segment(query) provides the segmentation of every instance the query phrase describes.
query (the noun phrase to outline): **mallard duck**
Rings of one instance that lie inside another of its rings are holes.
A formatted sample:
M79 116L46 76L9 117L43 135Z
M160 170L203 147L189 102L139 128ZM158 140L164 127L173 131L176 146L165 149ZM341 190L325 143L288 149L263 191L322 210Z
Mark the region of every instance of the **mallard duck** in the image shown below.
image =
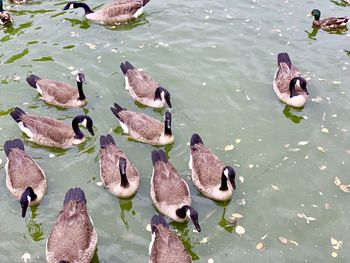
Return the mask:
M154 215L151 220L152 240L149 247L149 263L169 263L173 262L190 263L192 262L191 256L189 255L184 246L175 233L170 230L168 225L163 216L159 215Z
M155 145L163 145L170 144L174 142L174 136L171 130L171 114L168 110L165 114L164 123L160 122L160 121L142 113L138 113L131 111L125 109L115 103L111 110L113 114L117 117L124 132L128 134L134 139L148 144Z
M98 23L109 25L113 25L123 23L138 18L143 12L144 6L151 0L120 0L106 4L100 9L95 12L90 8L87 4L79 2L68 2L63 9L64 10L78 8L83 8L85 12L85 17L89 20Z
M86 84L85 77L84 73L78 73L76 76L77 85L77 89L67 83L53 80L46 79L42 79L35 75L31 75L26 79L29 85L37 90L40 94L42 99L48 103L54 105L65 108L82 107L86 105L86 98L83 91L83 83Z
M47 191L47 182L44 171L42 169L25 151L23 142L19 139L5 141L4 150L7 157L7 162L5 167L6 175L6 186L14 197L19 200L22 208L22 217L25 217L28 206L34 206L39 204Z
M314 16L313 27L320 28L324 30L335 30L340 29L346 27L347 23L348 23L349 19L348 17L333 17L322 19L320 19L321 15L321 14L320 10L316 9L315 9L311 11L311 16Z
M233 168L229 166L225 166L216 155L213 154L204 144L201 138L198 134L193 134L190 144L190 160L189 164L191 171L191 178L196 188L206 197L218 201L226 201L230 199L236 186L235 183L235 172Z
M114 195L121 198L127 198L133 196L137 191L139 187L140 181L139 173L134 165L130 162L125 154L115 145L115 141L109 133L107 136L100 136L100 144L101 148L99 152L100 154L100 177L103 184L108 191Z
M150 195L154 205L158 211L175 221L180 222L185 222L190 218L199 233L201 230L198 220L198 213L195 209L191 207L191 196L188 185L184 179L180 176L174 166L168 161L164 151L162 150L153 150L152 155L153 170L152 174Z
M87 202L84 192L79 188L73 188L68 190L65 196L63 207L58 216L57 220L50 233L46 243L46 259L48 263L58 263L56 262L65 263L90 263L97 245L98 237L93 225L93 223L88 213L86 204Z
M7 25L12 23L13 22L12 17L8 12L3 9L3 2L4 1L0 0L0 25Z
M170 93L164 88L159 85L153 78L142 71L134 68L127 60L125 63L121 63L120 67L125 77L126 88L129 92L132 98L144 105L155 108L163 108L167 104L170 109L172 106L170 100Z
M292 63L288 54L286 53L280 53L277 58L278 60L278 67L275 74L273 84L273 88L276 94L280 100L289 105L295 107L303 107L307 101L309 93L307 89L307 83L305 79L301 75L299 71Z
M29 115L25 113L22 109L16 107L10 114L17 123L20 128L29 138L29 140L34 142L38 144L52 147L65 148L83 143L86 139L85 135L81 131L78 124L82 124L94 136L93 127L93 123L90 117L82 115L75 117L72 122L72 126L70 126L64 122L53 118L43 116Z

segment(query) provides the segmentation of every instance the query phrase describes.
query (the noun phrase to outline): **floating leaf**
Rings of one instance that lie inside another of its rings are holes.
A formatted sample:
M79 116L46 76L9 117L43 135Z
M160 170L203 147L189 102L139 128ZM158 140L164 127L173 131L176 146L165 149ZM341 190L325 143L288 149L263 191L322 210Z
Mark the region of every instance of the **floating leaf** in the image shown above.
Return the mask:
M265 235L261 237L261 240L264 240L269 234L270 233L266 233Z
M345 185L342 184L339 186L340 190L344 191L342 192L350 193L350 185Z
M27 252L23 254L21 258L25 263L27 263L27 261L31 259L31 255Z
M327 128L322 128L321 131L323 133L327 133L328 135L329 131Z
M236 144L238 144L242 141L240 140L242 139L238 138L235 140Z
M279 187L275 185L270 184L272 185L271 186L274 191L278 191L279 189Z
M235 232L240 235L243 235L245 232L245 228L239 225L235 228Z
M326 210L329 210L331 207L332 206L328 203L324 203L326 204L324 206Z
M208 237L204 237L200 242L199 240L199 243L204 244L208 242Z
M238 213L233 213L231 216L232 219L239 219L243 218L243 215L242 215Z
M331 243L333 246L338 244L338 241L332 237L331 238Z
M308 141L300 141L299 140L298 145L303 146L308 144L310 142Z
M341 184L341 182L339 178L337 177L335 177L334 180L334 184L339 187Z
M208 263L214 263L214 261L211 257L209 260L208 258Z
M225 152L226 151L230 151L234 149L234 145L228 145L224 147Z
M289 240L289 243L296 245L294 246L299 246L297 242L293 240Z
M248 166L249 168L253 168L255 166L253 164L249 164Z
M324 153L328 150L325 150L323 147L319 146L318 145L317 149L322 152Z
M284 244L287 244L288 242L288 240L284 237L279 237L280 242Z
M152 231L151 225L149 224L147 224L146 229L149 233L150 232Z
M101 182L97 182L96 185L100 187L104 184Z
M324 165L318 168L322 171L326 169L327 167Z
M300 150L300 148L291 148L289 149L288 150L288 151L293 152L299 152Z
M256 245L256 249L261 251L262 249L263 251L264 247L263 243L260 242Z
M244 177L243 176L239 176L239 179L242 184L244 183Z

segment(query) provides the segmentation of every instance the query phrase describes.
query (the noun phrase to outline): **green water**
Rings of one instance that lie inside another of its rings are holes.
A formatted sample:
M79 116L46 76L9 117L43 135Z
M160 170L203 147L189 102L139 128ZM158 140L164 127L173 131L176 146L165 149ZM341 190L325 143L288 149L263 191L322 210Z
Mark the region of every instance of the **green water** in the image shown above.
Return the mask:
M63 202L65 192L71 187L79 186L85 191L88 201L88 208L99 236L98 249L93 262L148 262L148 246L152 235L145 229L155 212L149 196L151 168L150 154L154 147L128 140L121 130L109 108L115 101L129 109L146 113L161 120L163 112L141 107L135 103L124 89L124 78L119 68L121 62L127 60L148 72L171 92L175 144L165 147L172 162L189 184L193 199L193 206L199 211L202 233L194 233L192 224L171 224L196 262L207 262L211 258L217 262L350 262L349 195L341 191L333 182L336 175L345 185L350 183L349 172L350 142L349 63L350 33L330 34L323 31L312 32L312 18L305 16L314 8L319 8L324 16L350 15L350 8L327 1L282 1L278 0L238 1L229 0L175 1L151 0L145 10L145 14L134 23L116 28L108 28L89 23L82 18L82 10L63 12L64 1L35 1L29 5L18 6L5 4L15 19L13 27L0 29L0 145L12 137L26 139L8 113L17 105L27 112L55 117L70 122L76 115L85 113L92 117L96 135L80 146L64 151L50 149L25 141L26 150L46 171L49 189L40 206L29 211L26 218L22 220L20 206L5 187L5 154L1 152L0 217L0 262L23 262L21 256L26 252L31 254L31 262L45 262L45 242ZM237 173L237 188L231 201L223 205L201 197L188 179L189 139L194 132L199 133L207 145L226 163L234 166ZM99 135L111 132L119 146L137 166L141 176L141 186L136 196L130 200L119 200L95 184L99 181ZM42 102L25 81L26 76L33 73L43 77L75 83L74 69L85 73L88 84L84 89L89 103L82 109L59 110ZM272 79L275 74L277 53L287 51L292 59L309 81L310 98L305 107L299 110L287 107L278 100L272 89ZM228 220L233 212L245 216L237 222L247 231L240 237ZM331 237L344 243L338 251L332 248ZM317 219L309 222L297 216L298 212ZM280 243L279 236L298 243ZM86 1L96 7L104 2L99 1ZM225 145L234 145L233 151L224 151ZM264 251L255 249L259 242L263 243ZM331 252L336 251L339 256L332 258ZM301 141L307 141L307 145L297 145ZM328 128L328 133L321 132L321 128Z

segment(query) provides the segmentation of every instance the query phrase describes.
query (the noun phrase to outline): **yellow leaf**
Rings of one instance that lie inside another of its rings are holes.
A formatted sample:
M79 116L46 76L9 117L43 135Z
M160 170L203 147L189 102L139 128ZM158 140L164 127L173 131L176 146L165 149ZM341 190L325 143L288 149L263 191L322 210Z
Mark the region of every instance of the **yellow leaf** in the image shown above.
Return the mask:
M329 131L327 128L322 128L321 131L323 133L327 133L328 135Z
M331 254L331 256L335 258L335 256L336 258L338 254L337 253L333 251Z

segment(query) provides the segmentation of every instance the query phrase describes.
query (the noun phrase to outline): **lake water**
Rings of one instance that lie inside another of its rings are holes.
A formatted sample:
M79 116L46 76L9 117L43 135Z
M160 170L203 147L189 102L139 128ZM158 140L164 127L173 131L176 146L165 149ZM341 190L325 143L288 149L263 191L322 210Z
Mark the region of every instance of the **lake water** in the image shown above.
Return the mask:
M74 116L85 113L93 118L96 135L81 146L62 151L47 148L25 141L26 150L44 169L48 179L49 189L40 206L28 211L26 219L22 219L19 203L10 195L5 185L5 154L1 152L0 217L0 262L23 262L21 256L26 252L30 253L32 262L45 262L45 242L62 205L65 192L71 187L79 186L85 191L88 201L88 208L99 236L98 249L92 262L148 262L148 247L152 235L145 229L156 212L152 205L149 192L152 168L150 154L155 147L131 141L124 135L109 108L115 101L128 109L143 112L161 120L163 112L141 107L133 101L124 88L124 78L119 68L120 63L127 60L151 74L172 93L174 145L164 147L173 164L190 185L194 207L199 211L202 233L194 233L192 224L171 224L196 262L261 262L350 262L350 208L349 195L340 190L333 182L336 175L345 185L349 184L350 130L349 76L350 72L350 33L332 34L321 31L312 33L312 18L305 16L314 8L321 9L323 17L350 15L350 8L328 1L259 0L255 1L210 0L174 1L151 0L145 9L145 14L133 23L111 29L84 21L82 10L62 11L65 1L35 1L29 5L17 6L4 3L15 19L13 27L0 30L0 145L12 138L26 139L8 113L17 105L27 112L55 117L70 122ZM225 163L235 166L237 188L231 201L224 204L216 203L199 195L190 180L188 166L190 137L194 132L199 133L205 142ZM137 166L141 176L141 186L136 196L129 200L119 200L97 185L99 181L99 135L112 132L117 144ZM25 81L26 76L32 73L48 78L75 83L74 70L80 70L85 73L88 84L84 89L89 103L82 109L59 110L42 102ZM276 67L276 57L279 52L288 52L293 62L309 80L309 100L303 109L289 108L279 101L272 88L272 81ZM234 212L245 216L237 221L246 231L241 237L229 223L229 218ZM331 238L342 241L344 245L332 247ZM104 1L86 1L94 7L102 5ZM234 145L234 150L224 151L226 145Z

